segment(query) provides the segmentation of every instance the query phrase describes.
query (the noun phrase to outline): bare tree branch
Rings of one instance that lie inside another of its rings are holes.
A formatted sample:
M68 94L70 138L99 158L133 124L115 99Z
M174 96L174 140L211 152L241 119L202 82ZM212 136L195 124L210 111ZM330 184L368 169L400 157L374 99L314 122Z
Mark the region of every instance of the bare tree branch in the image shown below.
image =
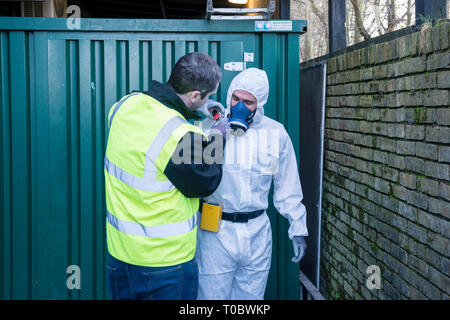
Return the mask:
M380 35L384 34L385 30L386 30L383 25L381 21L380 14L380 0L374 0L373 4L372 4L374 12L375 20L377 24L377 30L379 34Z
M317 17L324 27L325 34L325 38L328 39L329 35L328 22L328 18L327 11L323 10L323 11L318 9L313 0L310 0L311 6L313 12Z
M309 26L308 27L310 31L305 34L305 46L306 56L308 60L312 59L314 56L314 35L311 31L313 30L311 30L314 25L311 20L312 20L311 13L311 1L306 1L305 5L306 7L306 15L307 19L309 22Z
M314 13L319 19L323 24L327 24L328 18L328 16L325 16L326 12L324 11L319 10L315 4L316 3L312 0L309 0L311 4L312 8L312 9Z
M409 11L407 11L403 14L404 15L400 17L395 20L395 26L397 25L405 19L406 16L407 18Z
M408 0L407 5L407 25L409 26L411 25L412 13L412 5L411 0Z
M414 21L414 0L347 0L346 31L349 45L362 40L361 36L366 39L392 31L402 27L411 25ZM308 20L308 33L300 37L300 52L302 61L308 60L322 55L326 53L328 48L328 31L327 1L333 0L290 0L293 18L298 19L304 19Z
M356 18L356 26L359 32L364 39L367 40L371 38L370 34L367 31L364 27L361 15L361 10L360 12L359 4L358 0L350 0L353 6Z
M368 29L367 27L368 31L369 33L369 31L373 26L376 22L375 19L372 19L371 24L370 22Z
M387 4L386 2L387 7L388 21L388 25L387 32L391 32L394 31L396 24L397 26L396 19L396 11L395 0L387 0Z

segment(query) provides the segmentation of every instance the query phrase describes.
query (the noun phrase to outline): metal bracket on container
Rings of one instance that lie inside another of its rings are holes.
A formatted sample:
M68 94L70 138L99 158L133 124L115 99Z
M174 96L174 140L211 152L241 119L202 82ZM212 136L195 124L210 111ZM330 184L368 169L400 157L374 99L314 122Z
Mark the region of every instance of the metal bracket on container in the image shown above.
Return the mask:
M254 62L254 53L252 52L244 52L244 62Z
M207 20L268 20L272 16L275 11L275 0L270 0L268 4L267 8L213 8L213 0L207 0L206 17ZM262 15L246 15L252 13L259 13Z
M242 62L229 62L224 64L224 70L231 71L243 71L244 69L244 63Z
M252 52L244 52L244 61L242 62L228 62L224 64L224 68L223 69L227 71L242 71L248 68L246 67L247 62L254 62L254 53Z

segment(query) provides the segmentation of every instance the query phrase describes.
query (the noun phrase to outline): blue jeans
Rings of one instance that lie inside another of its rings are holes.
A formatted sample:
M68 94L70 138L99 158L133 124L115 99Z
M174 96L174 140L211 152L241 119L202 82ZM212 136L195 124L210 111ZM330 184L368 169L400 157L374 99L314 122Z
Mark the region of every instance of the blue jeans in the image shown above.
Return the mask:
M154 300L195 300L197 296L198 284L198 272L197 265L194 259L184 263L177 265L165 267L149 267L132 265L116 259L108 254L107 272L112 299L117 300L136 300Z

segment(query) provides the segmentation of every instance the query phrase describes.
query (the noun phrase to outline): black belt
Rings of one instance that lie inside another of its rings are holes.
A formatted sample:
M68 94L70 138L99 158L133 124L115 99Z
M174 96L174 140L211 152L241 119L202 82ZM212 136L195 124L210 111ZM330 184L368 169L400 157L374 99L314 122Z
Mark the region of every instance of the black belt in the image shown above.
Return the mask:
M247 223L248 221L257 217L264 213L264 209L259 210L250 212L242 212L232 213L222 212L222 219L225 220L238 223ZM202 206L205 201L201 198L199 208L199 209L201 213Z
M264 208L260 210L250 212L246 212L230 213L222 212L222 219L225 220L238 223L246 223L251 219L253 219L261 215L264 211Z

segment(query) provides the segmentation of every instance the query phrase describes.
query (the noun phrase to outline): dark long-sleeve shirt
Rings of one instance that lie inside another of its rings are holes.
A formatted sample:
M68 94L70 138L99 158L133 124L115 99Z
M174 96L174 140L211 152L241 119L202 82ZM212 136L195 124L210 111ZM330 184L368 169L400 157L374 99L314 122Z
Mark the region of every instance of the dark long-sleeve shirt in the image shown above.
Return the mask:
M178 156L183 156L182 143L186 143L186 139L190 140L190 155L188 155L190 161L186 161L179 163L171 158L165 168L164 173L176 188L187 197L205 197L213 193L219 185L222 177L222 165L219 163L206 164L203 159L195 159L196 156L205 154L203 153L210 143L213 143L216 137L207 142L201 134L190 132L181 139L175 152L180 153ZM156 81L152 81L149 90L143 93L151 96L166 106L180 112L187 120L192 119L200 119L200 117L188 109L180 97L178 97L172 89Z

